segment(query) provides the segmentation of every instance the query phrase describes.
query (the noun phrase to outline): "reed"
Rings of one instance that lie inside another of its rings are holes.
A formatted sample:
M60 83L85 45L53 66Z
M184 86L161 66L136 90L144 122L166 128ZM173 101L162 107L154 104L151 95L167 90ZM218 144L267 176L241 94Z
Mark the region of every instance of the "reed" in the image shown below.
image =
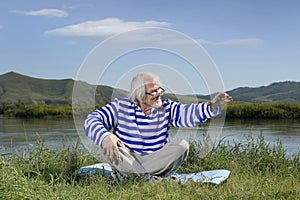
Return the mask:
M232 103L227 105L226 114L226 118L231 119L300 119L300 104L269 103ZM72 105L57 105L35 104L25 104L21 102L11 104L5 103L0 106L0 114L10 117L29 118L42 118L61 117L65 117L69 118L73 117L72 109ZM83 107L84 112L90 111L91 112L94 108L89 108ZM96 109L104 105L96 105L95 107Z
M300 104L294 104L274 103L231 103L233 104L228 104L226 112L226 117L228 118L239 119L300 119Z

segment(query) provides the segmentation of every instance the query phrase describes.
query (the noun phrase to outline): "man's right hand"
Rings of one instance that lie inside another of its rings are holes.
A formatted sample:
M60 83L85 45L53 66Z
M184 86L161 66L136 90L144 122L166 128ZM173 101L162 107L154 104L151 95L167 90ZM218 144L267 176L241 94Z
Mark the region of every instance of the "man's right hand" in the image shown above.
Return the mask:
M101 144L101 147L105 156L107 157L110 162L118 164L118 163L120 160L120 155L118 149L118 147L124 146L117 136L116 136L113 134L108 134L103 140Z

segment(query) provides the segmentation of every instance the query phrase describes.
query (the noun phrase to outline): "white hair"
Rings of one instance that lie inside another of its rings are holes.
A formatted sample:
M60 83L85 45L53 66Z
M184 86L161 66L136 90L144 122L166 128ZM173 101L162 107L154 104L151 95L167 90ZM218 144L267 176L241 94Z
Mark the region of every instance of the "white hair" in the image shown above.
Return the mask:
M149 72L139 72L132 80L131 85L131 89L129 95L129 99L137 104L140 102L144 102L146 98L146 94L145 85L149 83L155 83L161 85L159 76L156 75L156 74Z

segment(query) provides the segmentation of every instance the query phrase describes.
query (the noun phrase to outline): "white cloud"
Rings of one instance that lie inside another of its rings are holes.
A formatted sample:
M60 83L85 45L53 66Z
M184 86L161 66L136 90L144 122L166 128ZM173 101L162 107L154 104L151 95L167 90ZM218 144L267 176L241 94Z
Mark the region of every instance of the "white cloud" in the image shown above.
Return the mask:
M86 7L91 8L95 7L93 5L89 4L76 4L72 5L64 5L63 8L66 9L76 9Z
M196 39L195 41L199 43L200 44L211 44L211 42L207 40L201 39Z
M117 18L106 18L106 19L94 21L88 21L81 23L67 26L60 28L55 29L45 32L46 35L61 36L83 37L102 36L110 36L121 33L127 31L133 30L138 28L149 27L167 27L171 25L168 22L150 21L137 22L135 21L125 22Z
M263 43L263 39L257 38L245 38L241 39L234 39L217 42L201 39L194 39L194 42L196 42L199 44L203 45L220 46L257 46ZM180 41L176 41L177 44L182 43L180 44L185 44L192 41L187 40L184 40Z
M75 24L47 31L44 34L48 36L80 37L106 37L118 34L139 28L145 28L145 30L130 34L123 37L122 38L128 42L160 42L167 43L171 45L188 45L192 42L196 42L202 45L230 46L256 46L262 43L264 40L257 38L251 38L235 39L227 40L219 42L215 42L201 39L189 40L182 38L182 40L174 39L172 35L161 34L161 31L152 31L146 28L151 27L164 28L172 26L169 22L153 21L144 21L140 22L134 21L128 21L126 22L118 18L107 18L101 20L91 21L87 21L77 24Z
M227 40L219 42L214 43L214 45L231 46L256 46L261 44L262 42L263 44L263 40L259 38L245 38L243 39L237 39Z
M77 9L79 7L76 5L66 5L62 7L65 9Z
M68 13L62 10L56 9L42 9L38 10L27 11L21 10L12 10L8 12L15 13L24 15L35 16L39 16L56 17L67 17L68 15Z
M4 26L0 25L0 30L4 28Z
M242 39L234 39L217 42L201 39L194 39L193 41L196 42L201 45L219 46L245 46L243 47L252 46L257 46L263 43L263 39L255 38L246 38ZM176 41L177 44L179 44L179 42L184 45L185 44L187 44L192 41L186 40L181 40L183 41ZM173 42L175 42L174 40Z

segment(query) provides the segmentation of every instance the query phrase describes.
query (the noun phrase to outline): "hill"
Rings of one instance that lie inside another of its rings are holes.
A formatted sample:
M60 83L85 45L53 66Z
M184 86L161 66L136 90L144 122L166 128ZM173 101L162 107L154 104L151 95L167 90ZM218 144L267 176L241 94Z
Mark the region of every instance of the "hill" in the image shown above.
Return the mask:
M293 103L300 103L300 82L288 81L284 81L286 82L281 82L273 83L267 86L263 86L255 88L245 87L241 87L227 92L232 96L233 96L235 101L248 102L272 102Z
M14 103L20 101L26 103L35 104L39 103L46 104L72 104L72 94L75 81L71 79L53 80L35 78L12 72L0 75L0 103ZM256 87L257 88L241 87L227 92L238 102L277 102L300 103L300 82L287 81L283 82L273 83L268 86ZM112 93L114 97L123 97L128 95L128 92L123 90L117 89L107 86L94 86L81 81L83 96L84 92L96 87L96 92L95 97L96 103L103 104L111 101ZM180 101L186 103L195 102L195 97L191 95L182 95L166 94L165 97ZM197 95L197 99L206 100L210 99L210 96L206 95Z
M75 81L71 79L55 80L51 80L34 78L13 72L9 72L0 76L0 103L14 103L19 101L30 104L72 104L72 98L73 86ZM106 86L96 86L96 102L101 104L109 102L111 96L113 92L116 97L127 95L127 92L122 90L116 89L115 91L112 87ZM83 87L88 90L95 87L83 82L79 82Z

